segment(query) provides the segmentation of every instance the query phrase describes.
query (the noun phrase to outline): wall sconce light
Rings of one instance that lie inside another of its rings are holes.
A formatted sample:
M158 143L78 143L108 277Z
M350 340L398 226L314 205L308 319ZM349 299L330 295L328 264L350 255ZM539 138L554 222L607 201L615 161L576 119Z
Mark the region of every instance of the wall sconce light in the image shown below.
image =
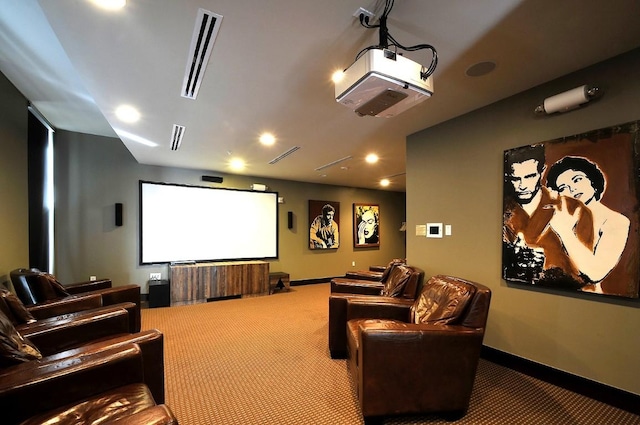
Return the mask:
M537 114L551 114L557 112L566 112L577 108L581 105L601 95L601 90L597 87L586 85L581 86L550 97L545 99L542 104L537 106L534 111Z

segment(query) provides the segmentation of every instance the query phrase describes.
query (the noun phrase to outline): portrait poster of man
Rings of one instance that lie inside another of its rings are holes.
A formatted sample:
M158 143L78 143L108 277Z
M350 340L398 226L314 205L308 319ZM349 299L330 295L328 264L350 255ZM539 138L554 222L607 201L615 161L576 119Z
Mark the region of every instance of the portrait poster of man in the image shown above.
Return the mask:
M625 124L504 151L503 232L502 270L504 280L523 284L630 298L639 298L638 190L639 150L640 146L638 126L640 121Z
M379 222L379 216L380 212L379 205L359 204L353 204L354 230L354 247L376 247L380 245Z
M313 250L318 249L336 249L340 246L339 223L339 202L313 200L309 200L309 248Z

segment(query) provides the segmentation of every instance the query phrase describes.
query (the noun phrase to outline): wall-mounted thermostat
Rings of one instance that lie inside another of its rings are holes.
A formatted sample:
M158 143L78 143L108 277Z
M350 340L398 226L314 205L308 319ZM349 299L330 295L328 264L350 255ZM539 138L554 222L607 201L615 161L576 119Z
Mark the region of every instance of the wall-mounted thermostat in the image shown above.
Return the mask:
M442 238L443 236L443 224L441 223L427 223L426 226L427 230L426 235L427 238Z

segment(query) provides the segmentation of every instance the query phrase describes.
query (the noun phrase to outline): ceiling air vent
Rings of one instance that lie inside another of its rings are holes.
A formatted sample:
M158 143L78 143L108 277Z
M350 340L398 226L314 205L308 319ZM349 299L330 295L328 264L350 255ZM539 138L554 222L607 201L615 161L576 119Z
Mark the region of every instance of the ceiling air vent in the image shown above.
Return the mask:
M196 99L211 53L216 37L222 21L222 16L203 9L199 9L191 42L182 88L181 96L192 99Z
M270 161L269 160L269 164L274 164L278 162L296 151L301 148L299 146L295 146L293 147Z
M344 161L346 161L352 159L352 156L348 156L343 158L342 158L324 165L319 167L314 170L316 171L320 171L330 167L338 164Z
M179 124L174 124L173 127L172 135L171 140L171 150L175 151L179 149L181 145L184 136L185 126L177 125Z

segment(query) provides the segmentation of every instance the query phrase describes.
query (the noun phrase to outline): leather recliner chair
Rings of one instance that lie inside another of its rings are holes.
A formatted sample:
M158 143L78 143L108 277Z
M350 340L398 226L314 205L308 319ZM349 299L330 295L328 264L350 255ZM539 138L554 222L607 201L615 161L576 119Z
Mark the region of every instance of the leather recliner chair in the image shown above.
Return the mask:
M346 282L332 281L332 289L335 285L336 292L332 292L329 298L329 332L328 341L331 358L345 358L347 351L346 327L347 319L347 301L354 296L365 296L380 299L392 298L400 300L407 305L411 305L419 293L424 277L424 271L416 267L403 264L393 264L386 282L380 288L372 286L372 282L361 282L352 281ZM347 293L350 289L353 293Z
M113 287L110 279L105 279L94 281L81 282L69 285L62 285L51 275L35 269L17 269L10 272L10 277L15 293L30 312L37 318L42 318L48 315L58 315L89 308L93 308L128 302L134 303L136 307L132 310L131 321L131 332L138 332L141 328L140 305L140 286L132 284ZM49 313L41 312L41 310L49 311ZM99 296L99 301L95 298Z
M0 310L0 382L5 373L9 373L13 365L39 359L43 357L60 359L74 355L80 356L100 348L112 348L134 343L140 345L144 362L145 383L151 391L156 402L163 403L165 398L164 377L164 351L163 334L156 329L152 329L134 333L129 332L129 314L126 308L118 306L108 306L95 311L88 310L67 315L59 320L47 319L35 322L19 332L6 315Z
M419 297L410 305L399 299L373 300L369 297L354 297L348 300L347 313L348 365L358 397L362 413L367 423L377 422L381 416L401 414L442 413L449 419L455 419L464 415L468 408L482 345L488 314L491 295L490 289L481 284L450 276L439 275L433 277L425 284Z
M162 403L157 403L146 384L144 361L141 348L137 344L129 343L119 347L97 347L80 355L72 354L59 358L51 357L17 364L0 372L0 409L3 423L11 425L19 423L23 425L49 423L100 424L115 421L119 423L145 425L178 424L177 420L169 408Z

